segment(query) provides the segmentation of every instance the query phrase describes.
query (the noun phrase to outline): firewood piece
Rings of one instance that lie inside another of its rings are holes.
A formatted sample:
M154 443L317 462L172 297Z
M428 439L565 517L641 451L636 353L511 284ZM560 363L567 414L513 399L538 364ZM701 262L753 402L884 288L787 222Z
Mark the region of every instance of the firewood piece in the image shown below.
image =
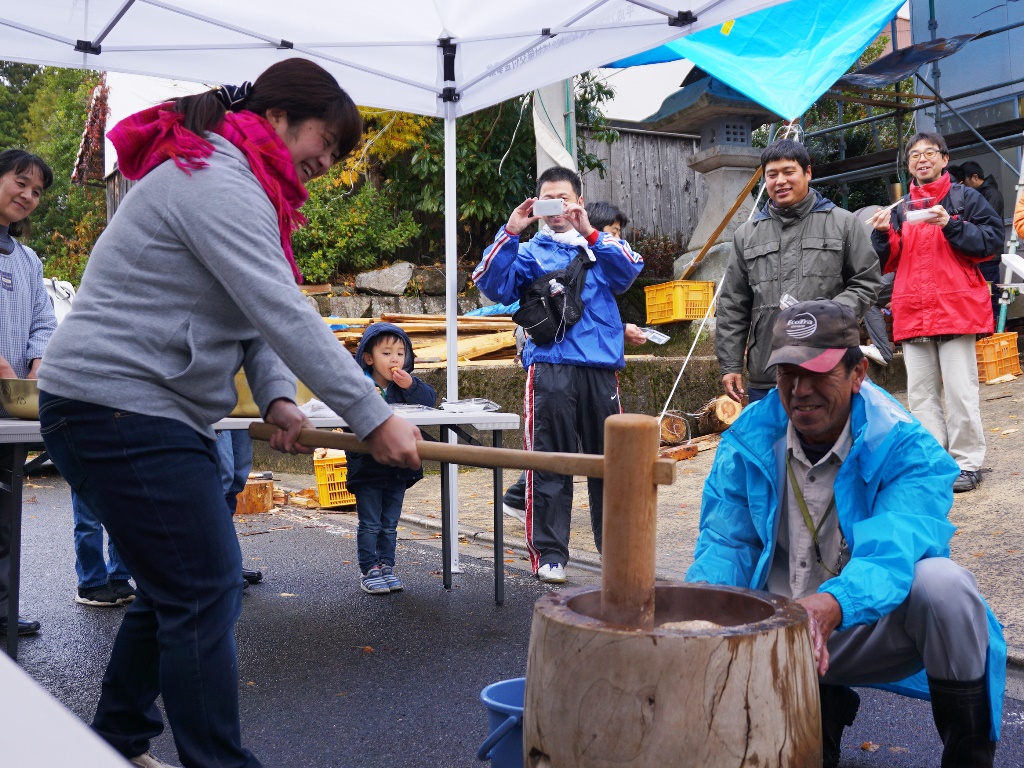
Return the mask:
M743 407L726 395L722 395L706 404L700 413L697 422L699 434L704 435L712 433L720 433L726 430L739 416Z
M241 514L255 514L268 512L274 508L274 482L270 480L248 480L243 489L237 496L237 502L236 513Z
M673 459L679 461L695 458L699 451L699 446L688 442L687 444L670 447L663 447L658 451L661 458Z
M678 445L686 441L690 435L690 431L688 423L682 414L671 412L666 412L662 418L660 424L660 440L662 445Z
M514 331L505 331L458 341L457 349L459 359L471 359L496 350L515 346ZM447 360L447 344L418 349L416 353L417 360L421 362L439 362Z

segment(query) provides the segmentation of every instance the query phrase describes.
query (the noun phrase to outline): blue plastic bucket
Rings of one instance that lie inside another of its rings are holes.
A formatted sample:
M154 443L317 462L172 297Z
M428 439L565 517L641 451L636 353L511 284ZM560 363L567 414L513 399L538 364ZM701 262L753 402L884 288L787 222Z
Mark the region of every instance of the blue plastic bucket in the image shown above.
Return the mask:
M493 768L523 768L523 741L522 722L525 694L525 678L515 678L494 683L485 687L481 692L481 700L488 710L490 734L480 747L477 754L478 760L491 760Z

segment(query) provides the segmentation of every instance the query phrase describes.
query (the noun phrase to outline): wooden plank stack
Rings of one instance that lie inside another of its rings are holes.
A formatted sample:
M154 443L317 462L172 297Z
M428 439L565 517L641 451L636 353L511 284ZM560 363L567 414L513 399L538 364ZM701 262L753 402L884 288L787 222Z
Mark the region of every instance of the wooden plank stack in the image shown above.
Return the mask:
M441 315L417 315L383 314L378 317L364 318L324 318L326 323L348 325L349 328L334 331L335 336L354 354L357 349L363 333L372 323L383 322L394 324L410 335L418 368L445 367L447 360L447 350L445 316ZM512 361L515 356L515 323L507 316L475 317L459 316L457 320L458 346L458 359L460 365L478 362Z

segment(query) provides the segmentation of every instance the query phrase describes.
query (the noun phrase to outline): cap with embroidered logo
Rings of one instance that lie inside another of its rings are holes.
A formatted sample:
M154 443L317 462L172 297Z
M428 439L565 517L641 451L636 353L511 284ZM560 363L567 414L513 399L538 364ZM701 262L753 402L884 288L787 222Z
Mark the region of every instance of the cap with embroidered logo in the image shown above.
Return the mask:
M772 351L767 364L771 366L782 364L792 364L816 373L822 373L832 370L840 361L847 350L860 345L860 335L857 318L850 307L827 300L816 300L797 303L779 313L773 326Z

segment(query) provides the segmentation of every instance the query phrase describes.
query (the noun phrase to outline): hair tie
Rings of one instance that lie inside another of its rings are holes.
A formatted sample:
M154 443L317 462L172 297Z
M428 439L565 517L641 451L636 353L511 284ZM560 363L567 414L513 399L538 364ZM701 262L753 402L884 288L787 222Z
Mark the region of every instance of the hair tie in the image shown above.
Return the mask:
M251 93L252 84L247 81L238 86L228 85L220 85L214 92L218 99L228 111L234 111L244 102L248 99Z

